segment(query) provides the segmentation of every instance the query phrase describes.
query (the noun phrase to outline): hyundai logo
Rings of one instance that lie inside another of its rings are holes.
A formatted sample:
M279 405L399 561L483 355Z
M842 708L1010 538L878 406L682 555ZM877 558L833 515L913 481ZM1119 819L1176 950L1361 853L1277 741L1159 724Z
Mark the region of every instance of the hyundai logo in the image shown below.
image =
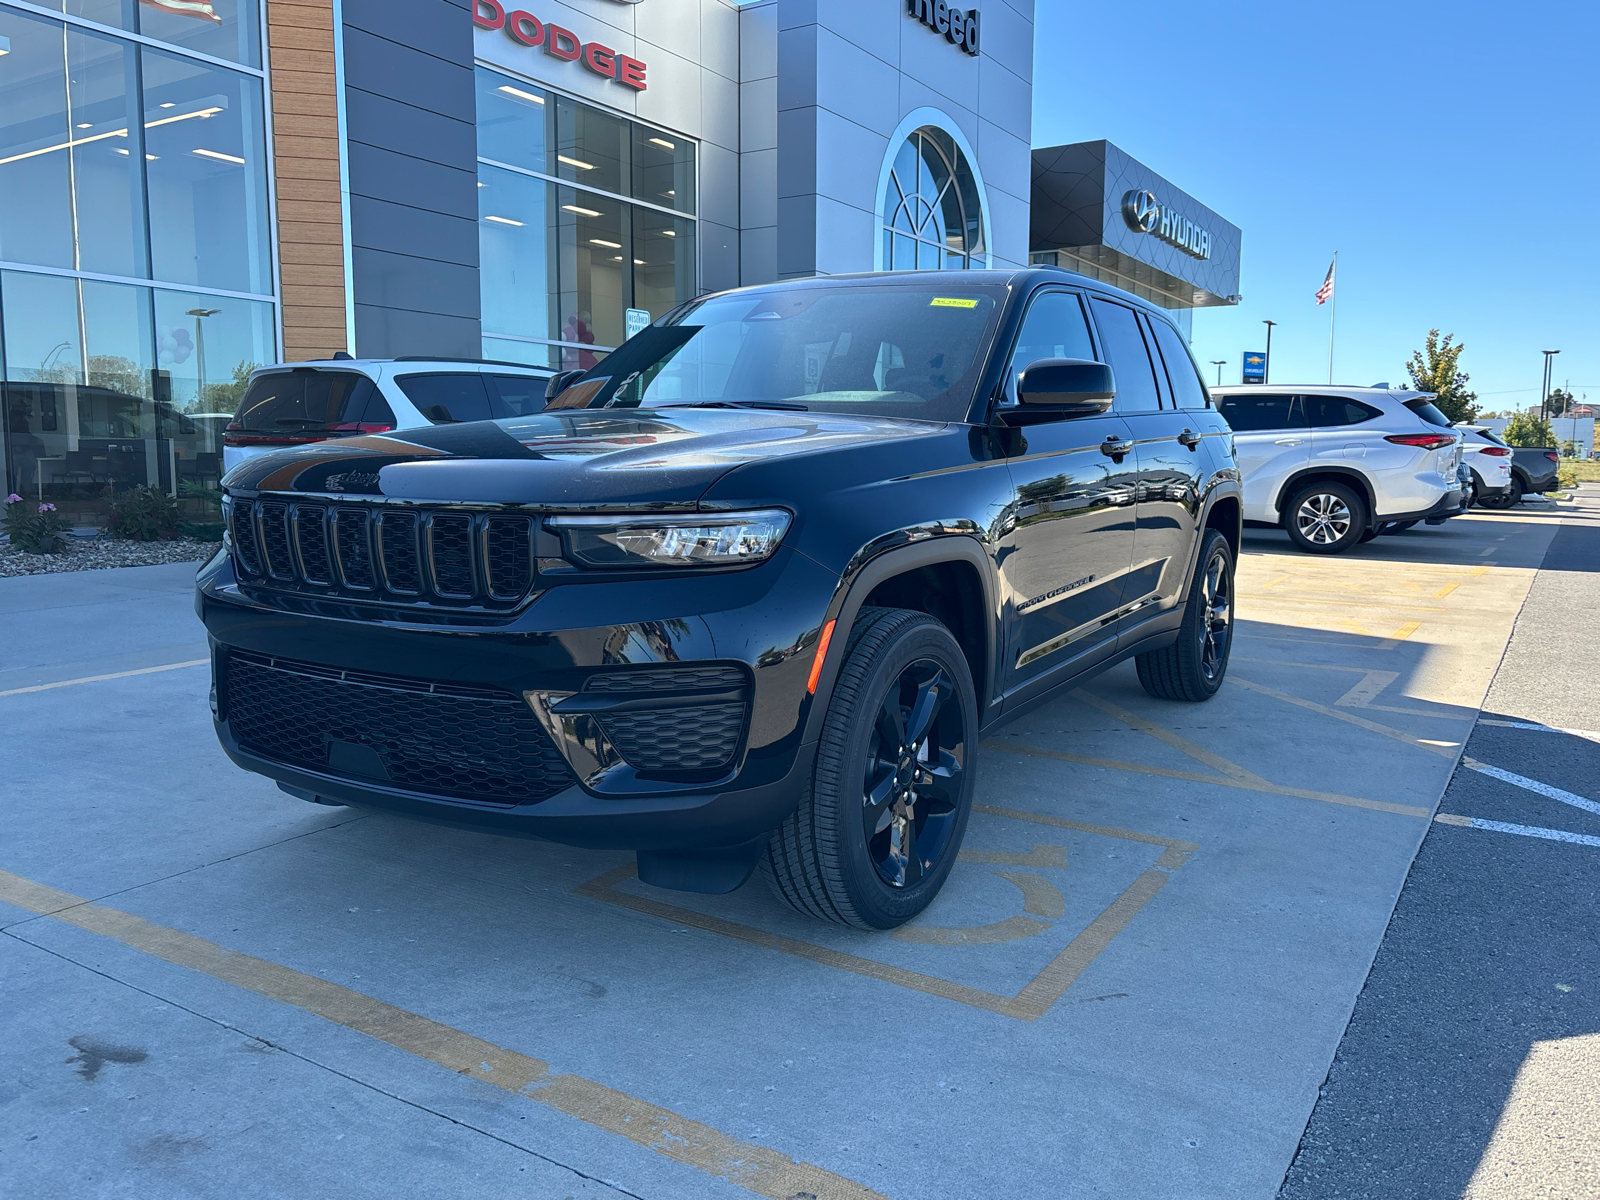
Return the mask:
M1122 203L1122 211L1125 222L1134 231L1144 233L1153 233L1157 227L1161 214L1161 208L1154 194L1147 190L1131 190L1125 194Z

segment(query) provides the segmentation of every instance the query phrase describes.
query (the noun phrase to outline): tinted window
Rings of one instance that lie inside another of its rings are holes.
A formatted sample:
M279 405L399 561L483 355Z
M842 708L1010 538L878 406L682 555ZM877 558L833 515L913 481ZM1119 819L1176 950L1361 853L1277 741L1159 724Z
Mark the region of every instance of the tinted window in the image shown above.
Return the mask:
M1303 396L1302 400L1308 417L1309 425L1313 427L1333 427L1359 424L1382 415L1381 410L1350 398L1325 396Z
M1189 350L1176 330L1159 318L1149 318L1149 324L1154 333L1158 348L1163 359L1177 407L1181 409L1204 408L1207 402L1207 394Z
M1048 292L1035 298L1029 308L1013 351L1007 381L1007 403L1016 404L1016 383L1021 372L1035 360L1051 358L1096 360L1080 298L1072 293Z
M1270 394L1263 395L1247 394L1219 396L1216 401L1218 409L1235 432L1300 428L1305 426L1303 411L1296 397L1290 395Z
M1114 374L1117 391L1114 410L1121 413L1156 411L1160 407L1158 390L1150 358L1133 309L1096 298L1092 301L1103 347Z
M466 422L491 419L496 414L492 413L490 398L482 376L478 373L418 374L397 377L396 384L424 417L434 423Z
M541 377L506 375L484 376L487 385L494 393L498 403L492 406L497 417L526 415L543 410L545 403L545 391L547 380Z
M1449 427L1452 423L1439 409L1426 399L1412 399L1404 402L1405 406L1426 422L1433 425L1444 427Z
M375 423L393 426L394 418L369 378L355 373L300 370L259 375L250 385L235 416L235 422L247 431L266 433L278 433L309 429L333 430L342 425Z

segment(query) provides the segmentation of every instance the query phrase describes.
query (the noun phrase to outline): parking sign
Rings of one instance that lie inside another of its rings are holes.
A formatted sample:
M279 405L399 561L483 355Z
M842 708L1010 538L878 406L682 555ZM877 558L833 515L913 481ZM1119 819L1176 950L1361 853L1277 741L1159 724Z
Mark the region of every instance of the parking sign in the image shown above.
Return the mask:
M1243 357L1242 379L1243 383L1260 383L1264 382L1267 357L1264 352L1246 352Z
M647 327L652 320L648 310L633 308L627 308L625 312L625 336L630 338Z

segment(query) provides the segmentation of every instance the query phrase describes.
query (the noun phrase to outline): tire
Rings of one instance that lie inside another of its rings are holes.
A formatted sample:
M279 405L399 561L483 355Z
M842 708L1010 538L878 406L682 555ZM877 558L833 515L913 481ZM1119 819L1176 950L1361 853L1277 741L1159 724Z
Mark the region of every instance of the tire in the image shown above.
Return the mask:
M1521 480L1514 475L1511 482L1509 489L1497 507L1505 509L1513 509L1519 506L1523 501L1525 492Z
M1365 499L1351 485L1335 482L1322 482L1309 485L1296 492L1285 507L1284 525L1292 542L1299 548L1308 552L1324 554L1342 553L1357 544L1367 527L1368 517Z
M1233 625L1234 561L1230 545L1220 532L1210 528L1202 542L1199 564L1191 584L1177 640L1173 645L1134 657L1139 679L1147 693L1155 698L1196 703L1211 698L1223 683L1231 650Z
M1363 544L1376 538L1381 533L1386 531L1382 528L1378 527L1372 527L1363 532L1359 538L1358 543Z
M931 616L905 609L863 608L858 614L828 706L811 781L797 809L773 835L760 866L774 892L795 910L821 919L869 930L889 930L915 917L936 897L957 857L970 812L976 765L977 703L966 658L949 630ZM919 721L922 704L932 701L932 712Z

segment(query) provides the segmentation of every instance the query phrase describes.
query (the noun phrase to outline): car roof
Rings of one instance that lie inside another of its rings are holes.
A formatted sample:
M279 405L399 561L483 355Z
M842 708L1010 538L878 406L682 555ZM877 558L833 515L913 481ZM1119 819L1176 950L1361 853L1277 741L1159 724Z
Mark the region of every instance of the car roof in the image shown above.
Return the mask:
M1281 383L1277 384L1249 384L1210 386L1209 391L1214 394L1249 394L1253 392L1288 392L1313 395L1363 395L1388 397L1402 402L1418 399L1434 400L1438 394L1404 389L1316 384Z
M406 356L397 358L356 358L320 359L275 363L256 368L252 374L300 369L370 369L398 365L408 370L438 368L462 370L485 369L521 371L546 376L555 373L553 368L496 360L442 357L432 358Z

